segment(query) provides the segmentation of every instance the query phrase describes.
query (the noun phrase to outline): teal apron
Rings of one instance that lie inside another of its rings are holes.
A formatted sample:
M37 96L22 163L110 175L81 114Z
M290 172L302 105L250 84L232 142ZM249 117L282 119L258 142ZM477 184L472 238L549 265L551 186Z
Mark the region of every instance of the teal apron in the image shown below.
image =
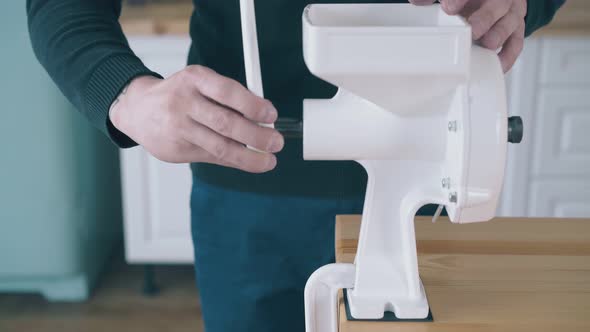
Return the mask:
M361 214L363 202L363 197L337 199L319 198L299 196L285 196L240 192L210 185L195 178L191 197L192 219L192 233L194 245L197 282L200 293L206 332L304 332L303 290L307 279L317 268L334 261L334 232L335 216L339 214Z

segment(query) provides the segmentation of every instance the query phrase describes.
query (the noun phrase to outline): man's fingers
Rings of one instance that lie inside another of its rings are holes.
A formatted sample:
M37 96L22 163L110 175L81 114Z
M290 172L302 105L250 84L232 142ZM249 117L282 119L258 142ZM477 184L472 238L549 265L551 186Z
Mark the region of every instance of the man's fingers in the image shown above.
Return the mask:
M485 1L480 8L473 13L467 20L471 24L473 39L478 40L487 32L491 29L494 24L507 14L511 7L511 1L507 0L494 0L490 1Z
M502 66L504 73L508 72L512 68L523 49L524 43L524 37L525 27L523 22L515 32L511 35L503 46L501 51L499 52L499 56Z
M194 83L200 92L207 97L242 114L248 118L256 122L267 123L274 123L279 115L271 102L253 94L237 81L221 75L208 68L200 66L192 66L187 69L194 75Z
M181 144L183 148L179 151L181 159L176 162L179 163L192 163L196 162L214 164L232 168L240 168L233 164L223 160L217 158L202 148L193 144L193 143L184 140Z
M184 139L189 142L204 149L216 159L234 167L252 173L263 173L271 170L275 167L277 162L276 158L273 154L267 153L256 152L237 142L229 138L222 136L205 126L193 121L192 125L187 127L183 133Z
M202 148L195 145L187 141L183 144L188 147L182 151L182 160L178 161L181 163L189 163L198 162L214 164L220 165L222 166L236 168L236 166L225 161L216 158L211 154Z
M480 39L481 45L487 48L492 50L496 50L500 48L508 39L519 27L522 23L524 19L519 17L516 13L510 11L507 15L502 18Z
M528 6L528 2L526 1L518 1L514 2L511 10L517 13L520 17L524 19L527 14Z
M203 100L197 100L197 105L191 108L189 115L192 119L202 124L223 136L230 138L240 143L251 146L259 150L275 153L280 151L283 147L284 143L284 139L280 133L274 129L263 127L247 119L238 113L228 109L223 106L207 100L203 97L196 97Z
M441 2L441 6L446 13L450 15L456 15L462 12L464 9L469 0L444 0L442 1Z

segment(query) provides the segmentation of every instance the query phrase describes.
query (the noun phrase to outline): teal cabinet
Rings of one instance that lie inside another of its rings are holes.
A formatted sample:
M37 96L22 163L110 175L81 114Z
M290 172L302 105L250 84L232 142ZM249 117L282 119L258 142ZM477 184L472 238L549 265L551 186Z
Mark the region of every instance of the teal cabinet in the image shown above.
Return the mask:
M99 273L121 239L121 203L118 153L116 148L77 113L56 87L35 58L28 37L24 1L10 1L2 4L0 15L0 105L0 292L40 292L50 300L85 300Z

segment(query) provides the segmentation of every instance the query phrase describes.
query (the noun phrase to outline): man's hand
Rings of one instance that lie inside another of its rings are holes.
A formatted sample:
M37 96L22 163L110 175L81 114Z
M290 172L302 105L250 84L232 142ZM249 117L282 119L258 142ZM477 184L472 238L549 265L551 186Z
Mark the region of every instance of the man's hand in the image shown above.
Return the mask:
M527 0L441 0L441 5L444 11L450 15L460 15L466 18L472 27L473 39L480 42L482 46L492 50L496 50L502 48L499 54L500 59L504 72L510 71L523 49L525 33L525 17L527 13ZM410 0L411 4L422 5L432 4L434 0Z
M141 145L154 156L163 161L175 163L196 162L212 163L235 168L254 173L266 172L275 168L277 160L273 153L282 150L284 143L282 135L274 129L260 126L255 122L270 124L277 120L277 111L269 101L256 96L236 81L220 75L210 69L200 66L190 66L165 80L144 76L134 79L112 106L109 115L114 126ZM265 152L259 152L248 149L248 145Z

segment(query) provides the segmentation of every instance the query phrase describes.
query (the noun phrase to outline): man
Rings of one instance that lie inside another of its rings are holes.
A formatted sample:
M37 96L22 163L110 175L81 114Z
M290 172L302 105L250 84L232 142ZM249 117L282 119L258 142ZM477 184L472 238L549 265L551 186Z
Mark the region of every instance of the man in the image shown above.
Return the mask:
M122 148L141 145L158 159L168 162L192 164L194 183L191 201L193 236L197 279L200 287L204 321L208 332L265 331L304 331L303 288L307 278L318 267L333 261L334 215L345 213L360 213L366 181L362 168L353 162L303 162L301 154L301 141L286 139L276 130L259 126L255 122L274 123L278 117L301 118L302 100L306 98L329 98L336 88L312 76L305 67L302 56L301 13L309 0L256 0L261 61L266 99L254 96L245 87L238 0L196 0L190 28L193 41L188 58L188 67L165 80L145 67L129 48L118 22L121 0L27 0L27 9L31 38L36 55L69 100L94 124ZM473 28L473 39L490 49L500 49L499 56L505 72L510 69L522 49L524 37L550 21L563 0L474 0L445 0L441 5L447 13L465 16ZM433 0L412 0L415 5L431 5ZM359 0L330 0L312 2L370 2ZM247 144L264 152L247 149ZM385 3L394 1L369 1Z

